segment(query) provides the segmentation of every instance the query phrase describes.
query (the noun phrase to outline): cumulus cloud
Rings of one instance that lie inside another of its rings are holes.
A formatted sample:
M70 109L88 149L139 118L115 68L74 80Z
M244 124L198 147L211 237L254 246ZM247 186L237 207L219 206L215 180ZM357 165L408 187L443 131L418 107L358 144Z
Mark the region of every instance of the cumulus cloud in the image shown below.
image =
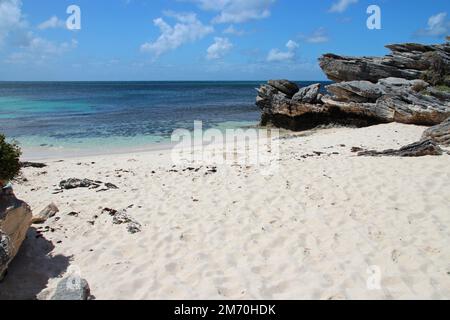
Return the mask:
M267 61L270 62L279 62L290 61L294 59L296 54L296 52L299 46L295 41L289 40L287 44L286 45L287 51L282 51L278 49L272 49L269 53L267 57Z
M198 4L202 10L219 12L218 14L213 20L214 23L242 23L251 20L255 20L267 18L271 15L270 6L276 2L276 0L189 0Z
M428 19L428 25L426 29L419 30L416 35L423 36L439 37L448 35L450 32L450 23L447 19L447 14L446 12L442 12L432 16Z
M231 25L222 32L225 34L233 35L237 36L241 36L245 35L245 31L236 29L233 25Z
M153 21L155 26L159 28L161 33L157 40L145 43L141 45L141 51L152 53L156 58L167 52L176 49L186 43L192 43L203 38L214 31L213 27L204 24L198 20L196 14L192 13L183 14L170 12L165 12L166 16L174 18L178 22L173 26L169 25L162 17L158 18Z
M77 47L79 43L73 39L69 42L56 43L39 37L31 37L29 42L26 47L23 48L24 50L10 54L6 60L7 63L24 64L29 62L38 63L42 63L52 57L64 54Z
M9 48L15 51L7 57L6 61L10 63L36 63L41 62L52 56L64 54L70 50L76 48L78 44L76 40L68 42L54 42L38 36L31 31L30 26L22 11L22 0L0 0L0 47L7 44ZM42 29L45 29L55 22L54 19L49 19Z
M55 16L52 16L52 17L38 25L38 29L43 30L47 29L62 28L66 28L66 23Z
M333 13L341 13L345 12L350 5L358 3L358 0L338 0L337 2L333 3L329 11Z
M233 47L233 45L229 40L228 38L215 37L215 41L207 50L207 59L210 60L214 60L223 58Z
M26 23L23 18L21 10L22 2L19 0L0 0L0 45L2 45L7 37L11 32L16 31L25 27Z

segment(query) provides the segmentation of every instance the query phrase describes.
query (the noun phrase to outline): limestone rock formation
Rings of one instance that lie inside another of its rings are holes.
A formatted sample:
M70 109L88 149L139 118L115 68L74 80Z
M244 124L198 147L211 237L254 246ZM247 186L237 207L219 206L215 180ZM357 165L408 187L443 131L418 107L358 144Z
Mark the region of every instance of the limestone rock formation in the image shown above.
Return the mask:
M430 128L424 132L422 139L425 140L431 140L435 142L437 144L445 146L450 146L450 118L448 118L448 119L440 124Z
M316 103L320 92L321 86L320 84L313 84L313 85L300 89L292 98L293 102L306 103Z
M434 91L429 91L429 84L421 80L407 80L399 78L387 78L381 80L376 84L365 81L353 81L334 84L327 86L327 90L334 95L322 99L328 107L335 107L344 112L354 113L358 113L371 118L377 119L381 122L398 122L407 124L428 125L434 125L440 123L450 116L450 100L444 100L439 97L434 95Z
M387 150L379 152L380 151L367 151L359 152L357 156L371 156L376 157L385 156L408 157L436 156L441 156L444 152L434 141L428 140L417 142L401 148L398 150Z
M355 57L341 56L333 54L325 54L320 59L320 65L323 70L329 79L337 82L357 80L365 80L376 83L381 79L391 77L403 78L409 80L419 79L430 80L435 76L434 73L442 73L446 75L450 74L450 44L428 45L408 43L404 44L396 44L385 46L393 52L385 57ZM443 77L443 79L434 79L438 82L449 85L450 79Z
M439 124L450 117L450 94L445 86L450 80L450 43L439 45L401 44L387 46L392 50L392 54L381 58L368 57L356 58L343 57L327 54L320 59L320 65L329 78L339 82L325 87L329 93L325 95L320 94L321 85L317 84L304 88L297 89L297 85L286 80L272 80L259 88L256 103L262 112L261 124L274 126L298 131L313 128L319 125L334 123L344 125L364 126L382 123L397 122L401 123L432 126ZM435 87L436 84L444 85L443 87Z
M0 191L0 279L2 278L9 264L17 254L31 224L32 212L29 206L24 202L17 199L12 192L8 192Z
M398 122L407 124L428 125L436 125L450 117L450 100L443 99L432 90L429 84L421 80L408 80L397 78L381 79L377 84L366 81L355 81L333 84L326 87L330 95L321 96L319 101L313 99L303 100L301 96L304 92L302 88L292 99L272 86L264 84L258 91L257 104L262 112L262 125L272 124L278 127L294 130L301 130L310 129L319 125L333 123L348 125L362 126L380 123ZM318 92L308 87L305 92ZM321 85L317 84L316 88Z
M289 97L291 97L296 94L299 90L299 89L298 85L294 83L287 80L269 80L269 85L270 85L276 89Z

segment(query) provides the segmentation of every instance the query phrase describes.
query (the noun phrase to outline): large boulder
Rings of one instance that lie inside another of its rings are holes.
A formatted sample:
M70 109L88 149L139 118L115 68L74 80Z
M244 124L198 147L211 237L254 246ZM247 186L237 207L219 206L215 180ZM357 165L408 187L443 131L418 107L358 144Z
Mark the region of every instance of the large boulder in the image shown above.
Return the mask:
M0 281L2 280L8 264L12 258L12 248L13 248L10 237L4 233L0 230Z
M424 140L431 140L440 145L446 146L450 146L450 118L448 118L448 119L440 124L432 127L425 131L422 138Z
M7 269L9 264L17 254L26 236L28 230L31 225L32 212L29 206L24 202L17 199L11 191L0 190L0 277L1 279Z
M430 81L434 85L438 83L449 85L450 80L448 76L450 69L450 44L427 45L407 43L405 44L396 44L385 46L393 52L383 57L355 57L343 56L332 54L325 54L319 60L320 66L330 80L337 82L360 80L364 80L376 83L381 79L390 77L403 78L408 80L423 79Z

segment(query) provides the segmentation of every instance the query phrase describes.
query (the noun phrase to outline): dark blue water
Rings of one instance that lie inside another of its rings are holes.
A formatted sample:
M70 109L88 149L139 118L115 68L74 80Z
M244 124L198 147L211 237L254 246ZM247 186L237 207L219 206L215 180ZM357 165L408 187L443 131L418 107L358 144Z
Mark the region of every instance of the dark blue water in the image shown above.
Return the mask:
M112 146L122 143L130 144L155 143L166 141L174 130L179 128L192 129L194 120L202 120L205 128L216 127L239 127L257 124L260 114L255 104L256 88L264 82L259 82L30 82L0 82L0 131L17 140L25 147L58 147L72 145L81 147ZM311 83L302 82L303 86Z

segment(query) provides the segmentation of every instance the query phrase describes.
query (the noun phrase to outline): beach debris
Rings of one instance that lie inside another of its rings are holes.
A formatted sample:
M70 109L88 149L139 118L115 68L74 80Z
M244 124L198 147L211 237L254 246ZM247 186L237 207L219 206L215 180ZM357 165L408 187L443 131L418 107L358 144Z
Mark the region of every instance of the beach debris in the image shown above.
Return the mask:
M47 167L47 165L43 163L29 162L20 162L21 168L43 168Z
M443 155L444 151L432 140L425 140L423 141L417 142L404 147L398 150L392 150L392 149L379 152L377 151L367 151L359 152L357 156L366 156L379 157L383 156L406 157L411 157L434 156L438 156Z
M69 215L67 216L78 217L79 215L79 213L77 212L71 212L67 214Z
M141 232L141 226L138 222L134 221L133 221L129 223L128 223L127 227L127 231L132 234L134 234L140 232Z
M106 213L113 217L113 224L119 225L123 224L127 224L127 231L132 234L133 234L137 233L142 231L141 230L142 225L134 219L128 214L126 209L120 210L122 211L116 211L118 210L108 208L104 208L101 213Z
M308 154L300 155L299 157L302 159L315 158L325 156L329 157L341 154L338 152L332 152L328 153L316 151L313 151L313 154ZM299 160L301 159L296 159Z
M59 211L58 207L53 203L51 203L36 215L32 217L32 224L40 224L44 223L50 218L55 216Z
M69 178L71 179L64 180L59 183L61 190L67 190L79 188L82 188L97 189L103 185L105 188L98 191L106 191L112 189L119 189L117 186L111 183L104 183L101 181L96 181L88 179L83 179Z
M10 262L14 259L26 237L28 229L31 225L32 213L31 208L24 202L17 199L12 191L11 192L5 193L0 192L0 279L4 276Z
M91 295L90 288L88 282L84 279L76 275L71 275L61 280L57 285L56 291L54 295L52 296L51 300L64 301L82 301L94 299Z
M364 151L364 149L360 147L352 147L351 151L352 153L356 153Z
M85 188L99 187L101 183L102 182L96 182L92 180L86 179L81 179L72 178L65 180L61 181L59 185L61 189L70 190L68 189Z
M206 170L205 176L211 174L217 173L218 172L217 167L213 166L214 167L207 167L207 172Z

